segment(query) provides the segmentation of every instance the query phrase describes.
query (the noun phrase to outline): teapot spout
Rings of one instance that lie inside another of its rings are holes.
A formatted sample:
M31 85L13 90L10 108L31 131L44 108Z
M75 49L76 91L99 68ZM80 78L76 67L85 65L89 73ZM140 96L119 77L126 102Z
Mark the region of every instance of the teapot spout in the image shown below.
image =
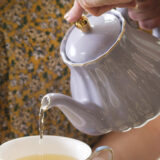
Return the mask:
M90 103L81 103L73 99L72 97L64 95L65 94L55 93L48 93L50 94L46 94L42 99L41 104L41 109L43 109L45 111L51 108L56 106L57 107L63 112L68 119L73 125L76 128L80 131L86 134L93 135L101 135L105 133L110 132L109 125L107 128L106 126L107 124L103 110L99 107L94 104Z

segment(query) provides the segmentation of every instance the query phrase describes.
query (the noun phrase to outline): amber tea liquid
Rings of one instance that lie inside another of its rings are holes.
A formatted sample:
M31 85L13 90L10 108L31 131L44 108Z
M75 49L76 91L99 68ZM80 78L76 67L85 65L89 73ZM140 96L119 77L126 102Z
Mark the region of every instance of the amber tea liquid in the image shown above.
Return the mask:
M70 156L62 155L50 154L47 154L43 155L37 155L29 156L17 159L18 160L76 160L76 159Z

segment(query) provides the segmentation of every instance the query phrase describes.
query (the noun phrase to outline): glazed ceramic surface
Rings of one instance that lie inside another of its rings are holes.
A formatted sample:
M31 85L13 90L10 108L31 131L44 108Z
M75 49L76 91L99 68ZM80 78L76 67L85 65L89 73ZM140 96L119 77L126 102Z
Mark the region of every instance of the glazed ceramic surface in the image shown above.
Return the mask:
M64 38L61 45L61 54L63 61L67 64L71 71L71 88L72 98L58 93L51 93L46 95L42 100L42 104L44 107L47 103L47 110L53 106L57 105L64 113L76 128L85 133L93 135L100 135L112 131L126 131L132 128L139 127L158 115L160 111L160 41L149 34L135 28L129 25L118 11L112 10L99 17L88 16L92 29L90 33L83 33L73 26L67 33Z
M52 159L59 159L89 160L93 160L97 159L97 157L101 159L102 160L113 160L113 153L111 148L107 146L103 146L97 147L93 153L89 145L79 140L67 137L45 135L41 140L39 136L29 136L13 139L0 145L0 160L15 160L20 159L26 157L25 159L31 159L29 157L34 155L38 155L38 158L32 158L32 159L36 159L47 160L46 156L43 155L55 155ZM56 157L56 155L64 156L62 159L62 157L60 158L57 156L57 158ZM102 157L102 153L106 155ZM66 156L68 156L72 158L65 157Z

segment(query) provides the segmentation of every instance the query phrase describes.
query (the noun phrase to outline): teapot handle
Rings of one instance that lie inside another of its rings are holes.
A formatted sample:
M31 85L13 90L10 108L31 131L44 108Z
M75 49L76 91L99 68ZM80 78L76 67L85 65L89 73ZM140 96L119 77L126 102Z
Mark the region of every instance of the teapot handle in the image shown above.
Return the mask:
M113 152L111 148L107 146L99 146L101 147L97 147L94 152L93 152L89 158L86 159L89 160L94 160L95 159L96 160L97 158L101 160L113 160Z
M137 22L132 20L128 15L128 10L125 8L117 8L118 11L122 13L120 14L122 14L129 25L135 28L138 28L138 23ZM152 31L152 35L158 38L160 38L160 27L156 27L158 28L154 28Z

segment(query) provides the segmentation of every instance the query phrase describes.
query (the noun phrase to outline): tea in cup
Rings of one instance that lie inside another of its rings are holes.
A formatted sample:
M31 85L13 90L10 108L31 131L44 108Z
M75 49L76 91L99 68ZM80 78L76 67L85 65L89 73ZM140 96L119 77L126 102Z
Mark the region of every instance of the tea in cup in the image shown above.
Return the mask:
M53 136L45 135L41 140L39 136L31 136L19 138L12 140L9 141L5 143L0 146L0 160L84 160L88 159L90 160L95 158L96 157L100 156L101 152L106 154L105 160L112 160L113 158L112 151L109 147L105 146L100 147L96 149L92 154L92 152L91 148L85 143L81 141L71 138L59 136Z

